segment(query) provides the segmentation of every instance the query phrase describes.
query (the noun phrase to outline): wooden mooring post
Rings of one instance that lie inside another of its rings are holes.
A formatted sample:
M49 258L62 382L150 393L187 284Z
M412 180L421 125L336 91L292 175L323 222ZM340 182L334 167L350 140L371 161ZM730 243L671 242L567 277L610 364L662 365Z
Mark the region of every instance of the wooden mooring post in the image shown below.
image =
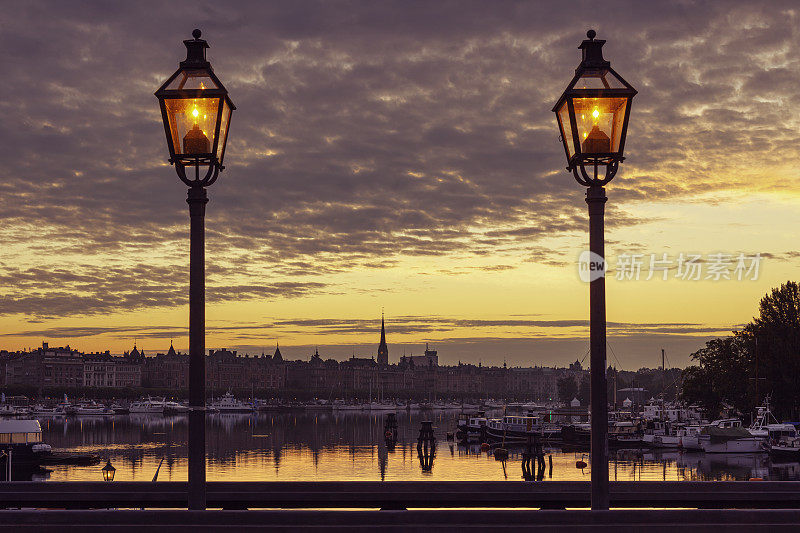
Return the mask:
M422 421L417 445L417 449L421 467L424 473L431 473L433 466L433 460L435 456L436 440L433 430L431 421Z

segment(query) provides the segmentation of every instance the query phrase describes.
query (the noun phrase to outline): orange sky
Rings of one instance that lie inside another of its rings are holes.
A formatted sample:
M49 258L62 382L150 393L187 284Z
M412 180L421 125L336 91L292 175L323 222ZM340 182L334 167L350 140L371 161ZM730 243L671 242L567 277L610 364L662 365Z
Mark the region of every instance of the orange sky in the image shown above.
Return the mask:
M614 68L636 87L623 169L608 188L606 248L612 269L622 254L664 255L762 254L758 280L675 279L617 280L613 271L607 283L610 361L625 369L656 365L662 346L678 366L707 339L749 321L761 295L797 275L798 182L796 165L799 99L798 12L791 2L727 2L723 5L621 4L593 12L560 5L466 4L458 12L439 4L417 13L399 4L357 5L347 14L324 5L294 7L241 3L222 16L184 17L189 4L152 5L150 9L100 4L81 13L56 2L2 13L8 87L0 136L4 168L0 188L0 321L1 349L69 344L83 350L126 351L135 341L149 352L187 346L188 220L184 189L169 165L154 91L184 57L181 42L196 25L210 43L209 58L239 108L232 119L225 171L209 192L207 223L208 346L259 352L280 343L285 357L307 358L317 344L323 356L374 355L382 307L386 312L391 360L434 343L444 364L462 361L518 365L563 364L583 357L587 349L588 287L578 279L576 260L587 244L587 218L582 188L567 174L551 108L579 61L578 45L588 27L596 28Z

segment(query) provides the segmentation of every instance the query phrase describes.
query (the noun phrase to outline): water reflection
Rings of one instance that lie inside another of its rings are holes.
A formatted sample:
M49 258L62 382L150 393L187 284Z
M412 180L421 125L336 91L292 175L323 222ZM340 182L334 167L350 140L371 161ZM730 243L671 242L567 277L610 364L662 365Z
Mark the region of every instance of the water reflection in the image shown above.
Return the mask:
M416 414L402 411L396 414L395 440L386 438L386 414L320 412L306 413L212 414L207 419L207 478L214 481L298 480L311 481L350 480L532 480L589 480L591 466L576 469L576 462L588 459L587 450L545 443L541 451L543 464L536 454L528 458L525 447L510 447L507 461L496 461L491 452L482 451L479 444L464 445L446 440L446 434L455 431L457 412ZM156 416L140 414L107 418L41 418L44 440L55 448L94 453L111 460L117 470L115 480L150 481L163 458L158 479L162 481L186 480L188 419L184 415ZM672 451L618 450L612 453L610 476L612 480L745 480L753 478L800 481L800 463L773 463L767 455L710 455ZM59 466L49 466L52 472L13 472L14 479L102 480L100 466ZM418 448L422 419L430 420L435 441Z

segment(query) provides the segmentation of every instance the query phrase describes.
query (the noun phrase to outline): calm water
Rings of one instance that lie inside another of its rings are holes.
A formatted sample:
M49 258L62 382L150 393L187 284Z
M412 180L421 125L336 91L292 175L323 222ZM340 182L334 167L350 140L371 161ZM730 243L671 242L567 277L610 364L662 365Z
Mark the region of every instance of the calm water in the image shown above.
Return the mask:
M383 442L383 422L385 414L296 412L245 415L239 414L214 414L207 417L207 478L216 481L293 480L310 481L347 480L522 480L522 451L511 449L509 460L504 464L481 452L478 446L465 446L446 441L446 432L455 431L457 412L417 414L398 412L400 439L394 450L388 450ZM92 466L48 466L53 472L33 474L32 479L86 481L103 479L100 470L108 457L116 468L116 481L150 481L163 457L158 480L163 481L184 481L187 477L187 446L188 421L186 416L126 415L107 418L78 417L62 418L40 418L44 441L57 449L94 453L103 457L103 463ZM772 463L767 455L709 455L690 453L622 450L614 453L610 465L610 479L616 480L746 480L753 477L784 480L800 480L800 463ZM545 480L589 480L590 468L577 470L574 463L582 457L589 463L588 451L568 451L554 445L544 450L553 457L552 478L545 472ZM433 420L438 443L431 471L424 471L416 452L416 440L422 419ZM19 474L30 480L31 474Z

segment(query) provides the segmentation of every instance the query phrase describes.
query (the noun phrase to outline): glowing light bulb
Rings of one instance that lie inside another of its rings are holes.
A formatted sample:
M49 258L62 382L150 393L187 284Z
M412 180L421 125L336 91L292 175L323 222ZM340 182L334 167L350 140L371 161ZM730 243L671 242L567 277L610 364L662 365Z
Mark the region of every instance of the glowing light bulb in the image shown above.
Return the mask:
M594 119L597 119L599 116L599 112L597 108L595 108L592 113L592 117L593 115Z
M199 112L196 107L192 110L192 114L196 119L199 115Z

